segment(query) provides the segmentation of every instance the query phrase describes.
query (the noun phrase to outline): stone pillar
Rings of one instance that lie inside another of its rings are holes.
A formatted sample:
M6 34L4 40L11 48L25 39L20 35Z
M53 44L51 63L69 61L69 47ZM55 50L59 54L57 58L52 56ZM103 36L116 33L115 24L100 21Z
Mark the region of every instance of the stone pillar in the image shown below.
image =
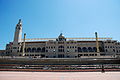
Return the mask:
M25 45L26 33L24 33L23 45L22 54L23 57L25 54Z
M97 32L95 32L96 42L97 53L101 52L99 50L99 45Z

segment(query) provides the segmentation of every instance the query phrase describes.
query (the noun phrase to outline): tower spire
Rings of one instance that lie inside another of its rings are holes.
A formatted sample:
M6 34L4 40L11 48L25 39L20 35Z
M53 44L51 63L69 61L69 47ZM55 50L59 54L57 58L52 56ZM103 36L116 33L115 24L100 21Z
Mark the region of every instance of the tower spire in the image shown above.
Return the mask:
M22 22L20 18L17 25L16 25L14 37L14 42L16 43L21 42L22 38Z
M21 20L20 18L18 24L21 24L22 21Z

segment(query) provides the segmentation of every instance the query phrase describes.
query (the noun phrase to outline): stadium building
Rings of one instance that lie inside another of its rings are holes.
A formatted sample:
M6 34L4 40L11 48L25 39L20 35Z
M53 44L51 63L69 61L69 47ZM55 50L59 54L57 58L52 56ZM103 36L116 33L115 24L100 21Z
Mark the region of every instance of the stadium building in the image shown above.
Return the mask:
M26 39L26 34L24 34L24 38L22 40L22 25L21 18L16 26L15 31L14 38L13 42L10 42L10 43L6 45L6 49L5 51L6 55L15 56L21 56L32 57L49 58L74 58L89 57L93 57L110 56L115 56L120 54L120 42L116 41L117 40L112 40L112 38L100 38L97 36L97 32L95 32L95 38L66 38L62 33L56 38L42 38Z

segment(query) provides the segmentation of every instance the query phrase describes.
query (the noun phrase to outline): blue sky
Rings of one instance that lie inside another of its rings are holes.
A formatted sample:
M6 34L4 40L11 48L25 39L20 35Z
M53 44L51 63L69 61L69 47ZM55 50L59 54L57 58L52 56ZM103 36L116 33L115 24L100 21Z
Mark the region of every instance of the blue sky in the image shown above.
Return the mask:
M0 0L0 37L1 35L0 42L0 49L5 49L5 45L10 42L13 41L14 33L16 24L17 24L19 19L22 19L23 27L23 33L25 33L27 34L27 38L40 38L47 37L45 38L57 37L61 32L67 37L94 37L94 32L97 31L100 37L111 37L115 40L116 40L120 41L120 0Z

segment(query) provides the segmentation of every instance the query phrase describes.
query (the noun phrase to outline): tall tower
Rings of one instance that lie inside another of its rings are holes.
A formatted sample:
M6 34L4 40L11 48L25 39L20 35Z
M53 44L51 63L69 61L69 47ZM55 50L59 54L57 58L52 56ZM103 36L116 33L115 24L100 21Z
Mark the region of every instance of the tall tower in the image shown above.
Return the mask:
M13 54L11 55L16 55L18 54L15 54L19 52L21 48L22 38L22 23L20 18L19 21L17 25L16 25L14 37L13 43L12 48L13 46L11 53Z
M17 25L16 26L15 31L13 44L14 43L22 42L22 23L20 18L19 21Z

